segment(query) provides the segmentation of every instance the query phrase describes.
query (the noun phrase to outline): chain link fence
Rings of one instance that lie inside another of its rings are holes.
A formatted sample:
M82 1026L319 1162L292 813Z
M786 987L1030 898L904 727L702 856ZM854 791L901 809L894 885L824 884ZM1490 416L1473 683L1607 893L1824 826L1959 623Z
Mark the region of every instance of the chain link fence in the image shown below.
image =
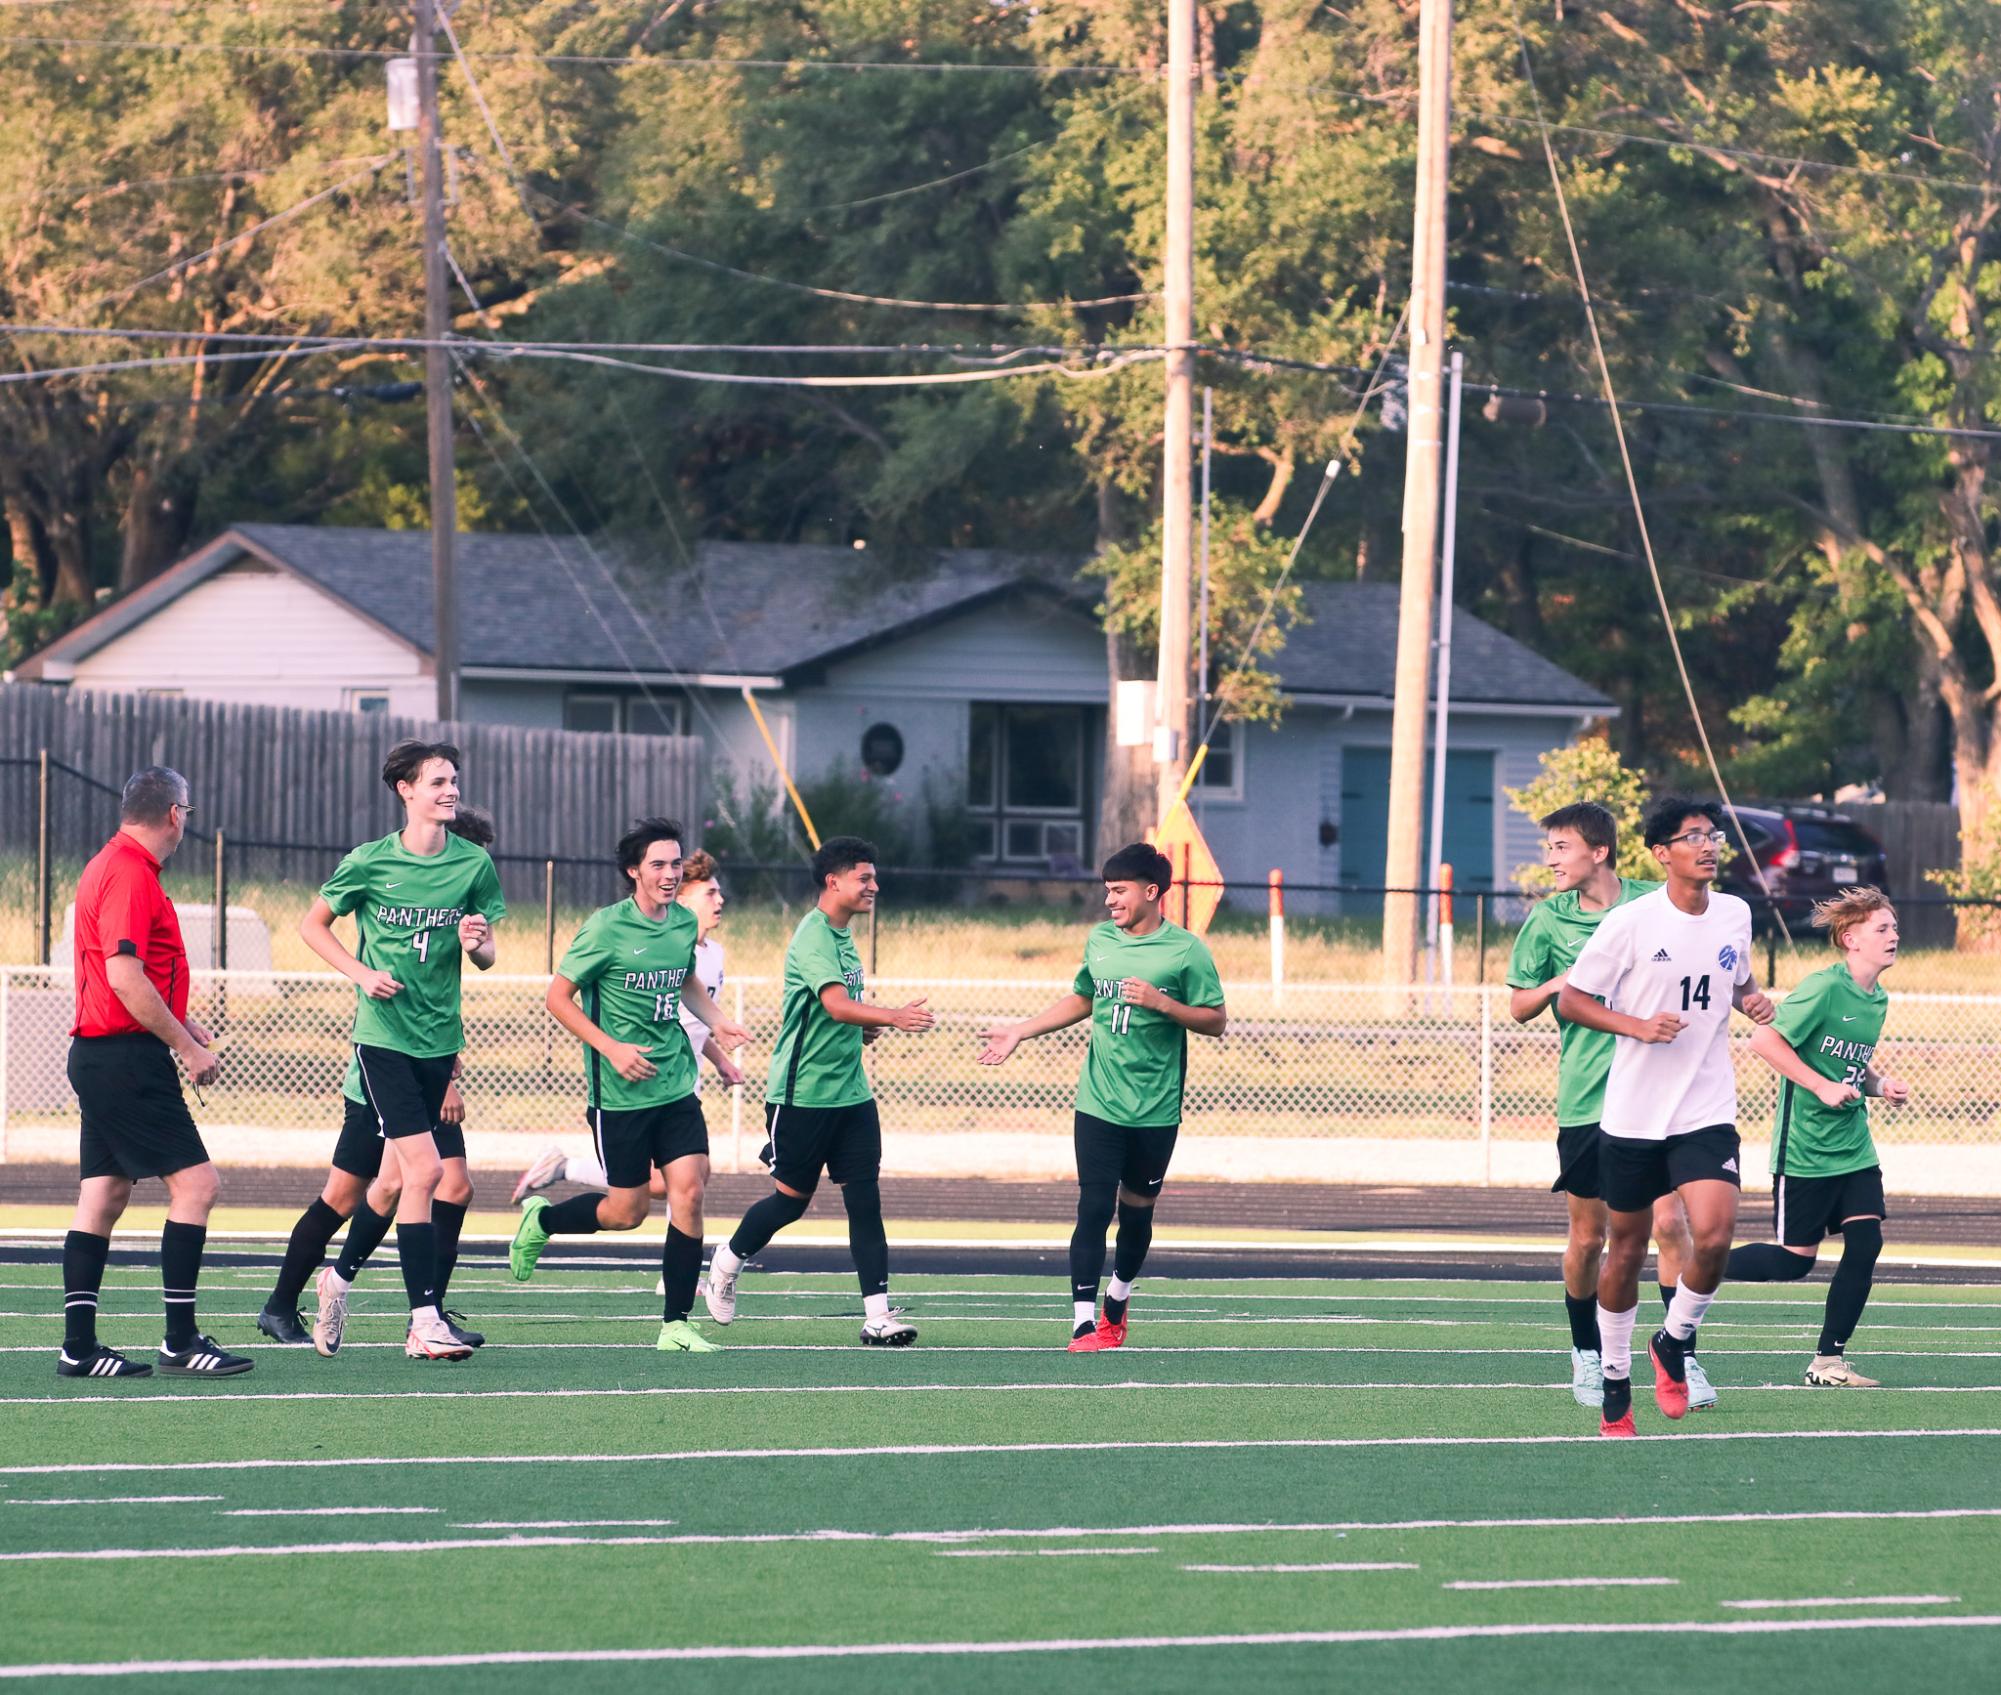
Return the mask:
M1500 987L1396 991L1350 985L1227 983L1231 1028L1220 1042L1191 1038L1187 1111L1175 1168L1184 1178L1542 1184L1551 1178L1556 1035L1549 1019L1515 1025ZM891 1034L869 1051L891 1173L1046 1179L1071 1175L1070 1114L1087 1025L1037 1040L997 1069L975 1064L987 1027L1033 1013L1068 986L1068 976L1029 972L984 979L882 976L871 995L886 1004L926 996L940 1025L922 1038ZM318 1165L332 1146L353 1010L352 987L327 973L197 970L192 1013L217 1031L223 1074L194 1107L213 1152L227 1163ZM1898 993L1879 1065L1913 1084L1910 1105L1871 1111L1893 1191L2001 1195L2001 998ZM468 976L465 992L470 1145L477 1165L523 1163L548 1141L583 1138L581 1049L543 1011L541 976ZM76 1125L63 1064L73 999L68 974L37 968L0 968L0 1160L74 1159ZM762 1067L777 1033L780 994L773 975L728 978L723 1004L754 1032L742 1090L707 1085L707 1112L721 1167L746 1169L762 1140ZM1773 1073L1751 1055L1741 1021L1735 1045L1747 1183L1759 1184L1776 1089Z

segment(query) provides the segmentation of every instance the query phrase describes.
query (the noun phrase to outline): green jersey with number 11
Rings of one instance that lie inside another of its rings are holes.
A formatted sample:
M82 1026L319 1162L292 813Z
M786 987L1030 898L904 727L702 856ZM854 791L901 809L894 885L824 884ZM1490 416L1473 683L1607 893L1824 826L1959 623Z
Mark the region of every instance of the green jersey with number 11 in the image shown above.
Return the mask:
M1147 935L1130 935L1109 921L1095 926L1087 936L1083 962L1073 982L1074 992L1093 1001L1088 1049L1076 1099L1076 1110L1124 1127L1163 1127L1181 1122L1187 1055L1187 1030L1164 1013L1123 1001L1119 986L1128 978L1141 978L1188 1007L1220 1007L1225 1002L1214 960L1203 939L1165 920Z
M355 913L359 935L354 956L365 966L387 972L403 986L387 1000L374 999L358 991L353 1042L426 1058L457 1054L463 1045L460 999L461 948L456 928L464 915L478 914L497 924L507 909L493 864L485 849L447 831L442 853L419 856L403 846L398 832L357 847L345 857L320 892L336 916Z

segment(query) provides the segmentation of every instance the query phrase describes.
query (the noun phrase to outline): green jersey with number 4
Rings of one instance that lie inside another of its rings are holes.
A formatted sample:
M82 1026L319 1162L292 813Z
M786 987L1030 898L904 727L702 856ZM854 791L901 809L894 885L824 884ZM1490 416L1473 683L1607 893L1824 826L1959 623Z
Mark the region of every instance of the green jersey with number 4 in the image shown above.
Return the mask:
M1164 1127L1181 1122L1187 1059L1187 1030L1164 1013L1123 1001L1120 986L1127 978L1141 978L1183 1005L1202 1008L1223 1006L1224 997L1214 960L1203 939L1166 920L1147 935L1130 935L1108 921L1093 927L1086 940L1083 962L1073 982L1074 992L1093 1001L1089 1043L1076 1099L1076 1110L1124 1127Z
M863 1062L863 1027L840 1022L829 1016L820 998L823 988L841 984L850 1000L863 999L864 971L850 930L835 927L817 905L798 924L784 957L782 1024L769 1067L765 1099L770 1102L813 1108L833 1108L859 1104L873 1097Z
M337 915L355 914L359 934L355 957L365 966L387 972L403 986L395 996L379 1001L358 991L353 1042L426 1058L457 1054L463 1046L460 983L462 949L456 931L461 918L476 913L497 924L507 909L493 863L484 849L447 831L442 853L421 856L405 849L398 832L357 847L345 857L319 893Z
M615 1040L647 1049L657 1075L641 1082L629 1082L593 1048L585 1048L591 1108L628 1112L666 1104L689 1097L696 1089L696 1060L680 1018L681 988L692 969L699 922L693 911L676 903L659 920L649 919L631 898L591 913L562 959L558 973L580 988L583 1007L590 1019Z
M1836 963L1808 976L1780 1002L1772 1026L1807 1066L1827 1078L1861 1087L1881 1038L1889 997L1880 984L1865 992L1853 979L1845 963ZM1771 1173L1804 1178L1833 1177L1879 1165L1863 1099L1831 1109L1808 1090L1782 1078L1774 1124L1771 1157Z
M1511 952L1505 983L1512 989L1536 989L1569 970L1607 912L1660 888L1660 883L1621 878L1618 896L1612 907L1593 910L1582 909L1578 890L1566 890L1539 901L1528 914ZM1590 1029L1556 1017L1553 1002L1551 1010L1560 1030L1556 1122L1561 1129L1598 1123L1616 1039L1611 1033Z

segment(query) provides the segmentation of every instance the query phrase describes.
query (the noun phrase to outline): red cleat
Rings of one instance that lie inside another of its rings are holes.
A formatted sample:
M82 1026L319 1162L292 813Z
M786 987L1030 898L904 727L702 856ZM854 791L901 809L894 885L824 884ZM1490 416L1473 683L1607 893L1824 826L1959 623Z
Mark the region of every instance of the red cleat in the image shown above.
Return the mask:
M1107 1319L1100 1318L1094 1331L1072 1339L1067 1347L1069 1352L1091 1352L1117 1348L1123 1345L1127 1332L1127 1324L1124 1319L1115 1323Z
M1601 1419L1600 1433L1601 1437L1626 1438L1636 1438L1637 1434L1632 1414L1629 1410L1614 1422Z
M1649 1356L1655 1368L1655 1402L1663 1415L1672 1420L1682 1419L1689 1410L1689 1398L1679 1343L1664 1331L1656 1334L1649 1344Z

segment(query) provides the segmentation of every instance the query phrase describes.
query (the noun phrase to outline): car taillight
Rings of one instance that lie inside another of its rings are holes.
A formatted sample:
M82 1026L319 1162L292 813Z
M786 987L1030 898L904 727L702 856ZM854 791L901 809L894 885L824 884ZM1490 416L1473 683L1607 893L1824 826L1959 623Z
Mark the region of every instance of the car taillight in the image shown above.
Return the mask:
M1766 863L1768 869L1787 871L1793 869L1797 865L1800 855L1800 850L1796 832L1791 820L1781 820L1785 838L1783 845L1779 846Z

